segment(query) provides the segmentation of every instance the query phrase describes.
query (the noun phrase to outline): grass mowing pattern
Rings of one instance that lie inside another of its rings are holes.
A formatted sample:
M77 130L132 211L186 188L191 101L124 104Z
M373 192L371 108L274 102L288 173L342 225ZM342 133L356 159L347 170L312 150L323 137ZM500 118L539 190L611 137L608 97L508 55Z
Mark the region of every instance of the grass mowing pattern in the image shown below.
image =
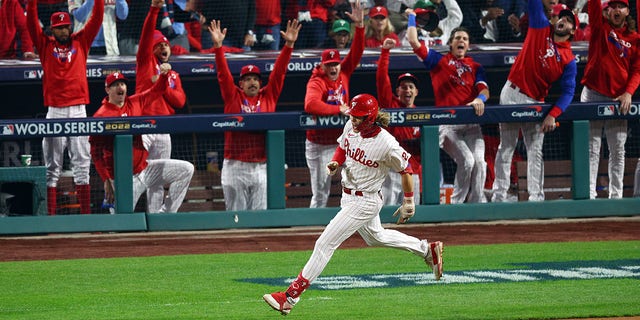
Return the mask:
M0 263L0 319L270 319L281 317L261 300L262 294L286 288L244 283L239 279L265 277L295 277L309 256L309 251L168 256L144 258L91 259ZM331 291L308 290L287 319L541 319L640 315L640 281L636 279L598 279L593 280L542 281L536 282L465 284ZM445 251L445 276L448 271L518 268L513 265L519 263L634 259L640 258L640 241L620 242L576 242L463 246L446 246ZM383 248L337 250L323 275L348 275L429 272L420 258L403 251Z

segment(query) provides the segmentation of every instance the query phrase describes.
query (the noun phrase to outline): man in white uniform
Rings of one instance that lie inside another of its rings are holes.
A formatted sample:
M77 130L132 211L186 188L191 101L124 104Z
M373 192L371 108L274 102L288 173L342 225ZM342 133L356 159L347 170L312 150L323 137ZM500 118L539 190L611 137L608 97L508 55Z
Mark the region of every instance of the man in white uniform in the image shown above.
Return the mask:
M414 213L412 170L409 164L410 154L405 151L388 131L382 129L376 122L384 126L388 125L390 117L389 113L379 113L377 100L369 94L362 94L353 98L347 112L350 116L350 121L346 123L342 134L338 139L339 145L332 160L326 165L329 175L335 174L339 166L345 164L341 173L343 190L341 202L341 209L329 224L317 240L312 255L298 276L285 292L277 292L263 295L263 299L274 309L286 315L298 301L300 296L321 273L340 244L357 231L370 246L383 246L407 250L421 257L432 268L436 281L442 276L442 259L443 243L438 241L430 243L394 230L384 229L380 220L379 213L383 205L380 189L390 170L401 173L403 189L405 193L403 203L393 215L398 217L397 224L406 223Z

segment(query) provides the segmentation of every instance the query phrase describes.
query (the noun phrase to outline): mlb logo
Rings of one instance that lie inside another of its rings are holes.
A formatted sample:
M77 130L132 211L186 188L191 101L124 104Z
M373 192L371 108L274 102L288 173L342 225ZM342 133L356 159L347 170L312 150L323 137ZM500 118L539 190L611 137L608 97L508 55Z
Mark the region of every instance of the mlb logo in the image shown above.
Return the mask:
M601 116L610 116L615 115L615 106L613 105L599 105L598 108L598 115Z
M24 71L24 78L27 79L37 79L38 77L37 71L33 70L29 70L31 71Z
M0 126L0 135L13 135L15 130L14 129L14 125L10 124L8 125L4 125Z
M517 56L505 56L504 59L504 64L507 65L511 65L515 63L516 57Z
M317 125L317 121L315 117L310 115L302 115L300 118L300 125L303 126L313 126Z

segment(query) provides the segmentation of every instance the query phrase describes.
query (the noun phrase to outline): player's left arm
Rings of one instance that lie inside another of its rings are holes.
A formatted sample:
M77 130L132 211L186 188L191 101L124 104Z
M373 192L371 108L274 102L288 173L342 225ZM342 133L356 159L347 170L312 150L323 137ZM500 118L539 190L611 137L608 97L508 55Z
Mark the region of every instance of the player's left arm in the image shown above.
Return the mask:
M572 59L565 67L562 75L559 81L561 92L560 96L552 107L548 114L543 121L541 129L544 132L550 132L556 129L556 118L560 115L567 109L573 98L575 91L576 84L577 66L575 59Z
M186 95L183 89L180 76L176 71L172 71L168 73L168 78L171 84L171 86L164 92L163 96L169 105L174 108L179 109L183 108L186 102Z
M413 172L409 163L406 168L401 173L400 171L402 188L404 194L403 201L402 205L394 212L393 217L398 216L397 224L401 224L406 222L414 215L415 211L414 195L413 184Z
M476 72L476 81L475 85L476 89L479 93L471 102L466 104L473 107L477 116L481 116L484 114L485 102L489 98L490 94L488 86L485 79L485 74L483 66L478 65Z
M84 28L79 33L83 34L79 38L85 48L89 49L91 45L98 33L102 25L104 13L104 0L95 0L91 14Z

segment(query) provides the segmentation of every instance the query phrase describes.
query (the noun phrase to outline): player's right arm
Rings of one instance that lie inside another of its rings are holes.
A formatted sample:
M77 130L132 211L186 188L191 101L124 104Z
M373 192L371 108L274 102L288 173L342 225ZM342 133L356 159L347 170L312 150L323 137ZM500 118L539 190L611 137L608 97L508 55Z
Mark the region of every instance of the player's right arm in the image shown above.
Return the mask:
M141 91L150 87L152 78L155 74L155 58L153 54L153 36L159 11L164 3L164 0L152 0L149 11L145 19L141 33L138 47L138 51L136 55L136 91Z
M40 23L38 15L37 6L37 0L30 0L27 5L27 26L29 34L40 56L44 56L42 51L45 45L47 38L43 33Z
M240 113L240 98L235 95L239 94L226 59L223 47L223 40L226 38L227 28L221 28L221 20L212 20L208 28L213 44L216 65L217 67L217 76L221 93L224 103L224 113Z
M543 28L547 28L551 25L545 14L545 9L541 0L528 0L529 24L529 28L535 28L539 29Z
M393 91L391 86L391 82L388 74L389 66L390 49L395 47L395 41L392 39L385 39L381 51L380 57L378 61L378 67L376 71L376 85L378 98L380 105L386 108L392 107L393 95Z
M307 84L304 107L306 113L324 116L339 114L342 110L340 105L331 104L325 103L325 94L326 90L324 82L321 77L313 77L313 75Z

